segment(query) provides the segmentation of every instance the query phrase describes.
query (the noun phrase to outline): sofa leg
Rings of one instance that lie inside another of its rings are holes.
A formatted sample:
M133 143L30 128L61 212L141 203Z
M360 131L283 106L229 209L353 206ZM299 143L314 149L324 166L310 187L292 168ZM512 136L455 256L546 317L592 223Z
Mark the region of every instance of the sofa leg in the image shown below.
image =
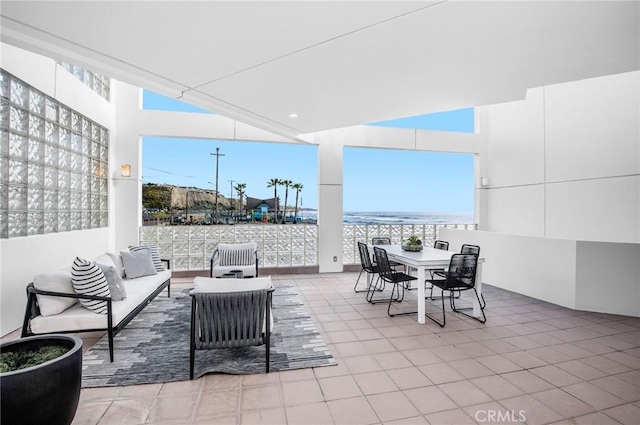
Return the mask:
M113 338L113 332L112 328L109 328L108 331L108 340L109 350L110 362L112 362L114 361L114 357Z

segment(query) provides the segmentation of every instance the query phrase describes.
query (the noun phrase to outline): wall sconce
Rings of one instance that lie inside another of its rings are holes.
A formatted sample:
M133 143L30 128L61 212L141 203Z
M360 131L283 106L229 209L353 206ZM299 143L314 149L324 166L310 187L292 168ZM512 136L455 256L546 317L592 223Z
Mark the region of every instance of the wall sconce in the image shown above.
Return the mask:
M487 177L481 177L481 187L485 187L489 186L489 178Z
M121 176L124 177L131 177L131 165L129 164L122 164L121 167Z

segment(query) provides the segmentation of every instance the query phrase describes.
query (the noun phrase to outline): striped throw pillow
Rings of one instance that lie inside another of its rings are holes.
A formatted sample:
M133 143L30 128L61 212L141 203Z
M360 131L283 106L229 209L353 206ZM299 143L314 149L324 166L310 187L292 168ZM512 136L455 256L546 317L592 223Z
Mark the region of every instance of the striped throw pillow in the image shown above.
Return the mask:
M137 250L148 249L150 250L153 263L155 268L157 272L161 272L165 270L163 262L162 263L159 249L157 245L147 245L145 246L129 246L129 250L132 252L136 252Z
M101 269L93 262L78 258L74 260L72 267L71 274L73 289L77 295L90 295L95 296L110 297L109 287L105 276ZM80 299L80 303L88 309L96 313L107 314L107 305L106 301L102 301L85 299Z
M220 266L246 266L255 264L255 244L219 244L218 246L220 259L219 260Z

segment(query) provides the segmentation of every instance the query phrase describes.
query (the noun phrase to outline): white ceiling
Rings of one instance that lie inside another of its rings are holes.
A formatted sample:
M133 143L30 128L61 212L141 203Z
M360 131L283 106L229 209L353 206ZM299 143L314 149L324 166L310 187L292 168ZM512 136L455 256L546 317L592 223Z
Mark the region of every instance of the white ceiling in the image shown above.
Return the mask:
M260 128L293 138L301 134L377 121L524 98L527 88L640 69L639 1L573 1L496 1L365 1L343 2L309 1L288 2L150 1L133 2L69 1L1 1L0 35L3 42L87 67L120 80L175 97ZM289 113L298 113L298 119L289 118Z

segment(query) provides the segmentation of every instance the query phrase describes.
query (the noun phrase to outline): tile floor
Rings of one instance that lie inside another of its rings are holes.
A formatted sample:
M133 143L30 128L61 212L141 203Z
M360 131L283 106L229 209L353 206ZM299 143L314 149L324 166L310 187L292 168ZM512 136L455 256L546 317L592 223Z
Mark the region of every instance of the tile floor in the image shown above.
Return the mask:
M208 375L193 381L124 387L83 389L74 425L149 424L514 424L602 425L609 424L640 425L640 319L571 310L485 285L487 324L482 324L450 312L444 329L429 321L424 325L418 325L415 315L388 318L385 304L370 305L364 299L364 293L353 293L356 273L273 276L274 281L297 284L338 362L337 366L244 376ZM416 307L413 290L398 307ZM189 279L174 279L173 287L190 285ZM427 305L427 312L438 312L438 304ZM90 345L97 335L85 338Z

